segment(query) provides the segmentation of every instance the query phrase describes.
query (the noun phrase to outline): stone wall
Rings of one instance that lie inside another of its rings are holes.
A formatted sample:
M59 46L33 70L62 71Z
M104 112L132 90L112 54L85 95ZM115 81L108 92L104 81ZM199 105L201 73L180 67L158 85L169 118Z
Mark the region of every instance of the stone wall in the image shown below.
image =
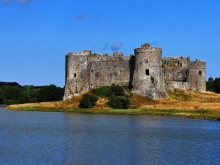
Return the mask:
M191 89L196 90L203 92L207 91L206 90L206 62L204 61L197 60L195 61L191 61L190 63L190 67L189 71L190 81L189 81Z
M143 95L147 96L154 99L162 98L166 97L164 82L164 75L163 71L161 58L162 56L162 49L160 48L149 47L148 43L141 46L141 48L134 49L135 57L135 69L133 81L133 88L134 92Z
M147 43L138 48L134 49L134 55L124 56L122 52L114 52L112 55L92 53L89 49L82 52L71 52L66 55L66 66L65 87L64 100L78 94L88 91L89 89L104 86L109 86L113 84L117 85L130 87L134 93L140 94L154 99L165 98L166 96L166 88L172 90L176 88L197 90L201 92L206 92L206 62L197 60L195 61L190 61L190 57L168 57L162 58L162 48L152 47Z

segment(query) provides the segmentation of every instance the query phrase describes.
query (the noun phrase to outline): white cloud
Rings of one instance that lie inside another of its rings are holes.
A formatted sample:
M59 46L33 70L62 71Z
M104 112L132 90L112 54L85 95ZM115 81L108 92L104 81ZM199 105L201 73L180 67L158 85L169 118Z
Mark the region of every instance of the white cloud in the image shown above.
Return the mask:
M5 4L17 2L16 3L22 4L26 4L32 1L33 0L0 0L1 3L5 3Z
M81 20L85 18L86 14L78 15L79 14L75 15L76 20Z
M116 51L123 46L123 43L119 42L114 42L111 46L111 50L114 51Z

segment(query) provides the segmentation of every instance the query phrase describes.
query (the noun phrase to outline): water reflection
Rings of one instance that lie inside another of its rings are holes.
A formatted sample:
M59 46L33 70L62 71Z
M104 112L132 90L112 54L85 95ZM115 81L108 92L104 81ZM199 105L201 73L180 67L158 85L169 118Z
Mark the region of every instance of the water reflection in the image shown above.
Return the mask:
M197 120L178 118L149 116L117 115L84 114L66 113L54 113L28 112L6 111L0 108L0 164L217 164L220 160L219 152L220 148L219 140L220 134L220 122Z

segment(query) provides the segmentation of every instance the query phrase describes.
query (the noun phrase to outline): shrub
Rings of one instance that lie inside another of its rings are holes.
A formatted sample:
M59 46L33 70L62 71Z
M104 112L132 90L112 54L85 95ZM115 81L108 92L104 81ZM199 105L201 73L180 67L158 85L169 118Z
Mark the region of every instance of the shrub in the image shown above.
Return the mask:
M124 96L125 95L123 87L117 85L113 85L110 87L111 95L112 96Z
M110 87L108 86L103 86L105 87L101 87L96 89L92 89L91 93L97 96L102 97L109 96L110 94Z
M92 108L96 103L98 99L97 97L91 94L86 94L84 95L83 95L82 99L80 101L79 107L82 108Z
M130 100L128 98L124 97L113 96L111 97L110 98L108 103L111 108L126 109L128 108L130 104Z
M151 78L151 81L154 85L154 77L153 76L149 77Z

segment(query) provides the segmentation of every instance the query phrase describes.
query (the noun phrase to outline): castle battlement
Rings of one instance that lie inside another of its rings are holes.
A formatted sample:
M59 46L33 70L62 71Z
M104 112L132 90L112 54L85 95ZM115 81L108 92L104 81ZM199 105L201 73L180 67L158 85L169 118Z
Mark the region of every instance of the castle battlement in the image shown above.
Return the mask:
M139 48L134 49L134 55L126 56L121 52L115 52L111 55L94 53L90 50L86 50L82 52L71 52L66 55L66 74L65 81L66 79L65 87L64 100L71 97L82 93L92 88L97 88L103 86L110 86L113 84L122 86L126 86L133 90L134 93L140 94L154 99L165 98L166 96L166 89L172 90L176 88L197 90L201 92L206 92L206 62L201 60L191 61L189 56L184 56L166 57L162 58L162 48L156 47L151 47L149 43L145 43Z

